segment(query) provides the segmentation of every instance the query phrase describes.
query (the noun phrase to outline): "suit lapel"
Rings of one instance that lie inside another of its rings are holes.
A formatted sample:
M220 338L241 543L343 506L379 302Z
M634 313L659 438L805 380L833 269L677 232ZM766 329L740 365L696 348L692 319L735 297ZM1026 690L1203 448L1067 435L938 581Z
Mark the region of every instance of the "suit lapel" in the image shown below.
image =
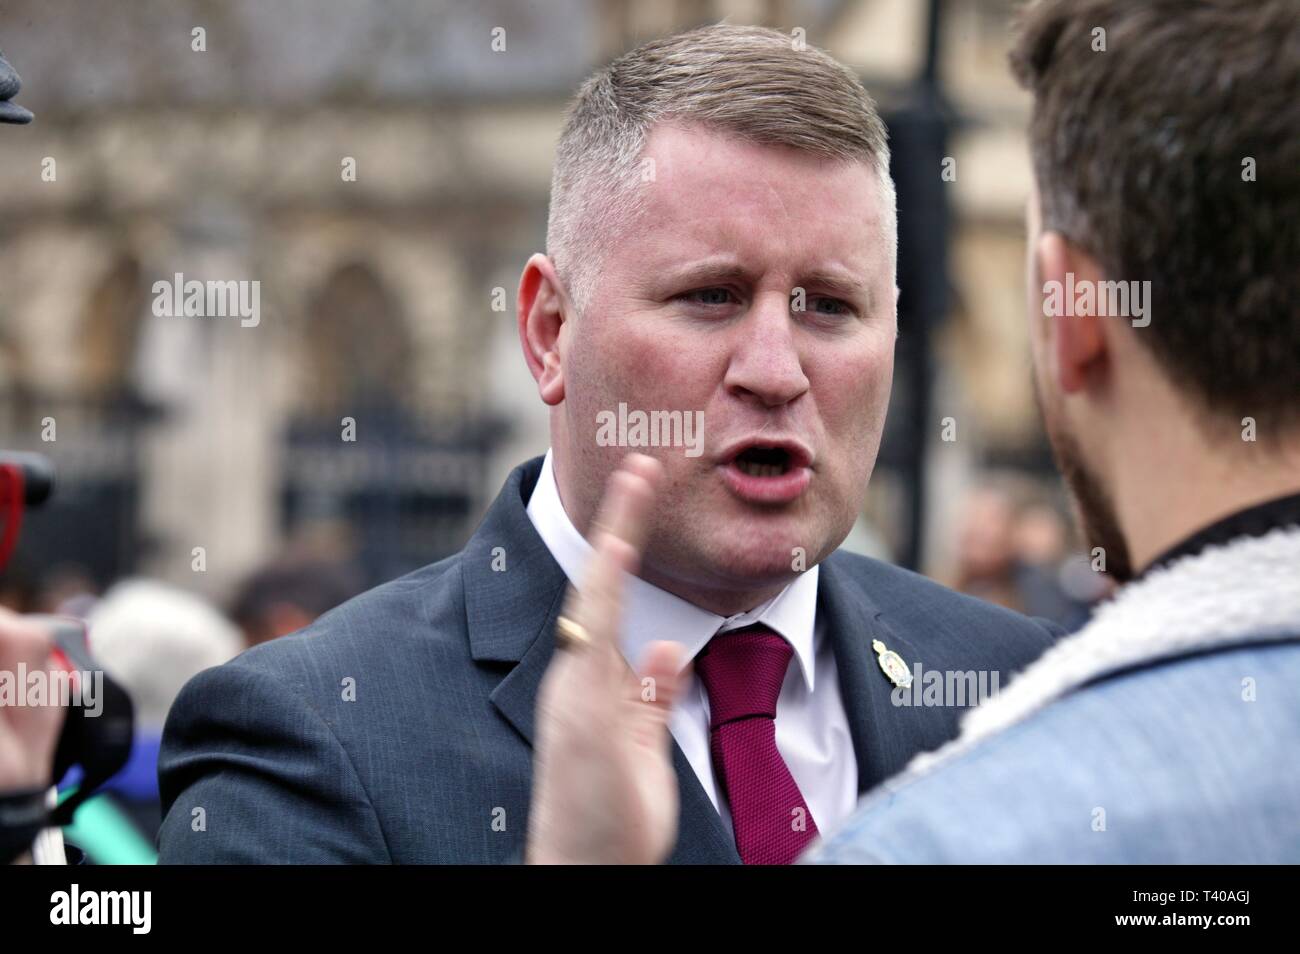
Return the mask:
M527 516L526 505L542 466L539 457L514 470L463 553L462 561L468 633L473 659L484 663L516 663L491 694L490 701L530 747L533 742L538 689L555 648L554 629L567 587L567 580ZM678 780L680 813L678 841L669 863L740 863L733 841L679 746L673 742L673 760ZM505 570L499 570L501 552L496 548L504 548Z
M741 860L736 849L734 840L723 824L719 814L700 783L693 768L676 742L673 742L673 760L679 786L679 831L677 843L668 861L669 864L740 864Z
M832 558L821 563L818 620L832 643L843 703L850 728L857 763L858 791L864 793L903 768L922 743L910 720L890 701L893 685L881 670L871 643L878 638L889 648L899 653L909 665L918 658L916 647L893 632L861 586L849 578Z

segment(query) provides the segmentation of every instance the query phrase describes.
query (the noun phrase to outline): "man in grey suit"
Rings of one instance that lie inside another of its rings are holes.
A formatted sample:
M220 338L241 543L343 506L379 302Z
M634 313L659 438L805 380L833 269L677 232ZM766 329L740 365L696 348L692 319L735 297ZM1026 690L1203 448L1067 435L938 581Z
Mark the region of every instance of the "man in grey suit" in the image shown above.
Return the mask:
M1056 635L1052 627L948 591L914 574L836 550L854 523L877 454L891 383L896 324L896 225L885 132L873 104L852 73L825 54L773 31L720 25L652 43L621 58L582 85L558 144L546 247L528 262L519 284L518 319L524 357L551 412L551 452L516 469L463 552L370 592L325 615L301 633L256 648L190 682L170 711L158 768L165 816L159 839L162 862L494 862L521 858L533 803L533 744L539 685L555 652L557 619L571 584L582 589L595 542L601 568L619 553L595 516L607 484L617 492L629 450L646 451L629 466L658 483L658 503L639 512L646 529L618 648L619 666L641 665L644 699L657 704L656 682L672 683L676 705L663 751L667 789L652 809L678 822L666 852L674 862L787 863L820 832L846 820L860 795L955 734L958 712L1037 657ZM898 700L918 672L961 678L958 694ZM581 639L582 614L561 632Z
M1035 94L1030 136L1037 186L1029 207L1029 317L1037 392L1061 470L1075 497L1097 561L1126 584L1081 631L1060 641L997 697L968 714L958 738L869 794L854 815L807 858L822 863L1300 863L1300 324L1300 105L1300 7L1290 0L1218 0L1190 5L1172 0L1048 0L1027 10L1012 59L1017 75ZM584 743L581 724L561 717L593 684L587 673L610 640L609 608L581 606L593 646L557 656L544 690L537 786L542 820L530 835L529 858L651 862L666 840L654 815L632 816L605 796L622 787L656 801L651 743L634 759L604 758L605 773L582 769L583 791L569 784ZM641 532L636 512L622 505L615 526L634 551ZM584 701L587 722L606 721L623 710ZM633 709L650 737L660 712ZM580 837L592 828L610 833L598 850Z

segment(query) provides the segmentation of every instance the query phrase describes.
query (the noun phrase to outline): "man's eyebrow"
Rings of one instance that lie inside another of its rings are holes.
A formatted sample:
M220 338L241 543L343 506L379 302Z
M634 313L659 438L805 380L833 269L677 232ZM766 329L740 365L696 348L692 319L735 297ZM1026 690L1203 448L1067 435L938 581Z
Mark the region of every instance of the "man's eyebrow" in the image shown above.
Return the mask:
M743 283L753 278L747 269L735 262L705 260L687 265L680 268L667 270L664 277L672 284L682 286L690 286L712 282L738 281Z
M805 285L815 286L834 292L851 296L867 296L868 289L865 283L849 275L845 274L822 271L813 271L804 276Z

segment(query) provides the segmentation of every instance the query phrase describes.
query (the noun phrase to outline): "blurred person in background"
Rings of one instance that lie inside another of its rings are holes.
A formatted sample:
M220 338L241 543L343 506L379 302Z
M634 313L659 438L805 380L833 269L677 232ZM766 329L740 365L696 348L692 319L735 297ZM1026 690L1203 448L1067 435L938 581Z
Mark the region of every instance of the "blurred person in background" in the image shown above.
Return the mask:
M358 573L350 565L332 560L289 556L277 560L257 570L242 582L230 604L230 615L242 632L247 646L254 646L297 631L307 626L324 613L356 595L362 588Z
M1022 501L1026 495L993 482L975 488L964 501L957 539L957 570L953 585L955 589L1026 614L1055 621L1071 632L1087 620L1090 604L1104 592L1099 581L1104 578L1086 566L1089 590L1082 594L1066 588L1063 575L1068 571L1066 541L1068 530L1062 517L1048 504Z
M1028 564L1045 567L1054 565L1067 556L1068 530L1065 520L1057 510L1049 504L1038 502L1030 502L1020 509L1014 528L1014 548L1019 559Z
M106 671L129 693L135 707L135 735L128 763L79 809L73 825L66 833L67 841L84 851L89 861L101 863L149 862L153 859L153 845L161 819L157 766L161 738L168 711L184 684L199 672L224 663L244 648L239 630L205 599L173 586L151 580L133 579L112 586L87 619L91 649ZM77 782L75 773L61 782L61 789Z
M1015 505L1008 492L993 486L981 486L970 492L963 504L957 536L957 569L953 587L957 590L1019 611L1024 606L1016 582L1016 554L1014 542Z
M88 569L77 563L64 563L51 568L42 578L37 592L35 612L72 616L83 620L90 614L99 598L99 589Z
M1112 577L1093 570L1088 556L1070 549L1070 528L1059 510L1048 503L1031 501L1019 511L1014 528L1014 546L1021 569L1019 576L1024 611L1057 621L1068 632L1074 632L1087 621L1093 606L1114 590Z
M19 614L34 612L37 601L38 587L32 575L18 559L14 559L6 569L2 579L0 579L0 608Z

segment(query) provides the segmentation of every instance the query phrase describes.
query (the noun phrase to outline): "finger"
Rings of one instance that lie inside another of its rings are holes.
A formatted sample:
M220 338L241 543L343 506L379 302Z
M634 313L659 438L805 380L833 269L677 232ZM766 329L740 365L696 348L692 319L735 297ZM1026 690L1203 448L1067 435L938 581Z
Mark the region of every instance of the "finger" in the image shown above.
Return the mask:
M678 702L689 675L689 668L681 666L685 650L680 644L667 641L657 641L650 644L643 655L639 669L640 676L635 685L637 710L635 728L642 743L652 747L669 745L671 737L668 728L674 708Z
M611 475L592 535L593 556L585 570L574 617L587 629L593 640L604 646L616 648L621 621L622 599L625 575L637 571L647 531L648 516L654 499L654 490L660 471L658 463L641 455L630 455L625 466Z
M628 543L638 555L644 546L648 525L648 515L655 491L662 477L663 469L660 463L647 455L633 453L626 456L619 468L612 473L607 483L605 494L590 531L589 536L592 546L598 549L599 541L606 534Z
M653 698L646 699L644 692L641 697L659 709L670 713L679 699L688 671L683 666L684 647L679 643L668 641L655 641L647 646L638 669L643 687L646 680L650 680L654 690Z

